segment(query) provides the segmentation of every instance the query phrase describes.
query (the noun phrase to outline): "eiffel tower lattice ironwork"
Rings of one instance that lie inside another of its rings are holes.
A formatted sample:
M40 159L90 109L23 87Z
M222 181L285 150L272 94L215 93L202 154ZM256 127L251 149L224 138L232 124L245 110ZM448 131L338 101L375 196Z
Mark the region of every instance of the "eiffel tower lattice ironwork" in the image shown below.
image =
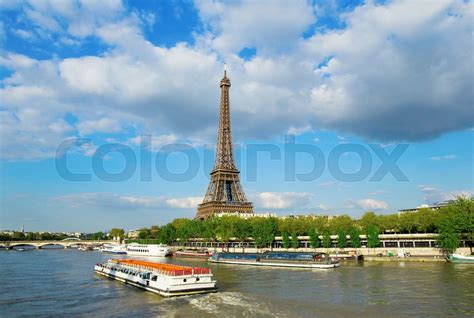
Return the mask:
M221 94L220 103L220 116L215 164L211 174L211 179L205 196L202 203L198 207L195 219L205 219L217 213L253 213L253 207L252 203L247 201L245 194L240 183L239 172L235 164L233 154L233 147L231 129L231 120L229 96L229 92L231 84L225 70L224 76L220 83Z

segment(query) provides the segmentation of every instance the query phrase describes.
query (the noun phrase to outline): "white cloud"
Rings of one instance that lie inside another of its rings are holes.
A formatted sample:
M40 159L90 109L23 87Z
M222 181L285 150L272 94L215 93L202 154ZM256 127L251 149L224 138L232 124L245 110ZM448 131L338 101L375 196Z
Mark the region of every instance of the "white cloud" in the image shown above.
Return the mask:
M300 208L305 206L310 203L311 199L313 198L313 194L309 193L287 192L264 192L259 194L252 197L253 201L254 201L256 206L260 208L275 209L279 209Z
M449 154L451 155L436 156L430 157L430 160L437 161L453 160L457 158L457 156L453 154Z
M176 199L176 198L171 199L167 199L166 202L167 205L172 208L179 208L184 209L182 208L191 209L195 208L199 205L198 204L202 203L203 198L201 197L189 197L185 198L180 198Z
M472 3L457 1L395 1L384 5L366 4L343 16L344 21L349 26L342 30L333 30L315 35L303 45L310 56L323 58L332 57L323 70L328 76L312 89L312 97L314 114L319 122L329 128L353 132L368 138L388 141L395 140L421 140L435 137L445 132L470 127L474 119L471 109L473 92L470 86L473 80L472 65L472 47L459 47L459 43L470 43L472 39L472 22L473 16ZM430 120L426 120L428 113Z
M174 135L170 134L168 135L157 135L159 136L151 135L144 135L131 138L129 141L132 145L139 146L143 143L147 149L153 152L160 150L160 148L166 145L170 145L176 143L178 138Z
M277 0L270 3L262 1L245 0L238 2L221 2L197 1L196 4L202 20L210 27L213 37L212 46L218 50L225 52L237 52L246 47L254 47L265 52L291 48L293 43L298 40L309 25L315 21L312 8L308 2L300 0L290 2Z
M422 193L426 203L429 204L439 203L447 200L451 200L456 198L456 196L470 196L470 197L474 196L474 190L457 190L447 191L443 189L439 189L438 187L431 185L419 185L418 187Z
M188 209L195 209L202 200L202 198L196 197L172 198L161 196L144 196L122 195L104 192L91 192L89 193L77 193L58 196L51 199L51 203L65 206L71 208L82 208L86 207L95 208L105 208L130 209L139 208L148 209L165 208Z
M389 208L389 204L384 201L367 198L366 199L362 199L355 201L350 201L350 202L349 206L353 208L358 208L366 210L385 210Z
M102 55L37 60L26 56L4 52L0 58L0 64L14 72L4 80L0 93L2 105L2 156L11 159L36 159L49 157L60 141L75 134L121 131L121 122L135 128L138 134L151 133L183 140L215 138L219 96L218 82L222 74L222 61L227 59L232 83L231 100L234 132L237 141L242 137L267 138L290 131L295 133L324 128L353 133L372 139L391 141L433 138L446 132L472 127L474 120L471 109L473 73L472 48L472 3L449 1L426 2L396 1L383 5L366 4L339 17L348 27L318 33L306 40L301 35L315 20L313 9L305 2L291 3L275 2L261 15L263 3L253 1L233 2L201 2L197 4L201 19L206 23L206 34L197 35L195 44L180 43L170 47L155 46L144 37L142 15L126 12L120 1L80 2L55 2L41 1L21 6L36 28L59 35L59 41L73 42L92 35L108 47ZM241 60L236 54L245 46L257 46L257 55L249 61ZM73 131L60 123L69 113L79 119Z
M116 120L111 118L104 117L97 120L87 120L80 122L77 126L78 131L82 135L89 135L97 132L108 133L116 133L121 131L122 129L120 122Z

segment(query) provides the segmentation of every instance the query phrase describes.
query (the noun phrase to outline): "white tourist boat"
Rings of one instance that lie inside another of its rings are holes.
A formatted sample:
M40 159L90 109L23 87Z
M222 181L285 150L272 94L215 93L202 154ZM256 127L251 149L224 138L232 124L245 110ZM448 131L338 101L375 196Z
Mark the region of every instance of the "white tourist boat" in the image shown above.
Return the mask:
M116 254L127 254L126 247L127 246L116 244L106 244L102 247L101 252Z
M164 257L172 254L171 249L167 245L159 244L145 244L131 243L126 246L126 251L127 255L138 256Z
M166 297L186 295L212 292L216 291L216 281L213 279L211 270L207 268L200 268L160 263L131 259L115 259L102 263L96 264L94 268L96 273L134 286Z

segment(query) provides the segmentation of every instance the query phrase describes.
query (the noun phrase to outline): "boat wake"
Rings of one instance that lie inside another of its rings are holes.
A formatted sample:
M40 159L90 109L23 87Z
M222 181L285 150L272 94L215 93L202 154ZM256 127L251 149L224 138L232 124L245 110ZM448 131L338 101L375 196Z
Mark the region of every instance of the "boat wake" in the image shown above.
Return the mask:
M273 312L268 305L262 302L258 302L245 294L236 292L221 292L213 294L209 294L198 297L193 297L188 303L195 308L209 314L219 314L226 313L229 317L238 314L238 316L269 316L273 317L278 316L287 316Z

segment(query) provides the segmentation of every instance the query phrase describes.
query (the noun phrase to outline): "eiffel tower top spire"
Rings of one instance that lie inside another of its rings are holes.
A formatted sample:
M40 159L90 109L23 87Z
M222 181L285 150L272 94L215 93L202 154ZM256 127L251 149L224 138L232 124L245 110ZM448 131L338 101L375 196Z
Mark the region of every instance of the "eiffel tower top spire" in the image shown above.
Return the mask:
M218 135L215 165L213 171L224 169L225 170L233 170L237 171L234 160L233 153L233 146L231 130L231 120L230 107L229 92L231 84L230 80L227 76L226 63L224 69L224 76L220 82L221 93L220 104L220 114Z

